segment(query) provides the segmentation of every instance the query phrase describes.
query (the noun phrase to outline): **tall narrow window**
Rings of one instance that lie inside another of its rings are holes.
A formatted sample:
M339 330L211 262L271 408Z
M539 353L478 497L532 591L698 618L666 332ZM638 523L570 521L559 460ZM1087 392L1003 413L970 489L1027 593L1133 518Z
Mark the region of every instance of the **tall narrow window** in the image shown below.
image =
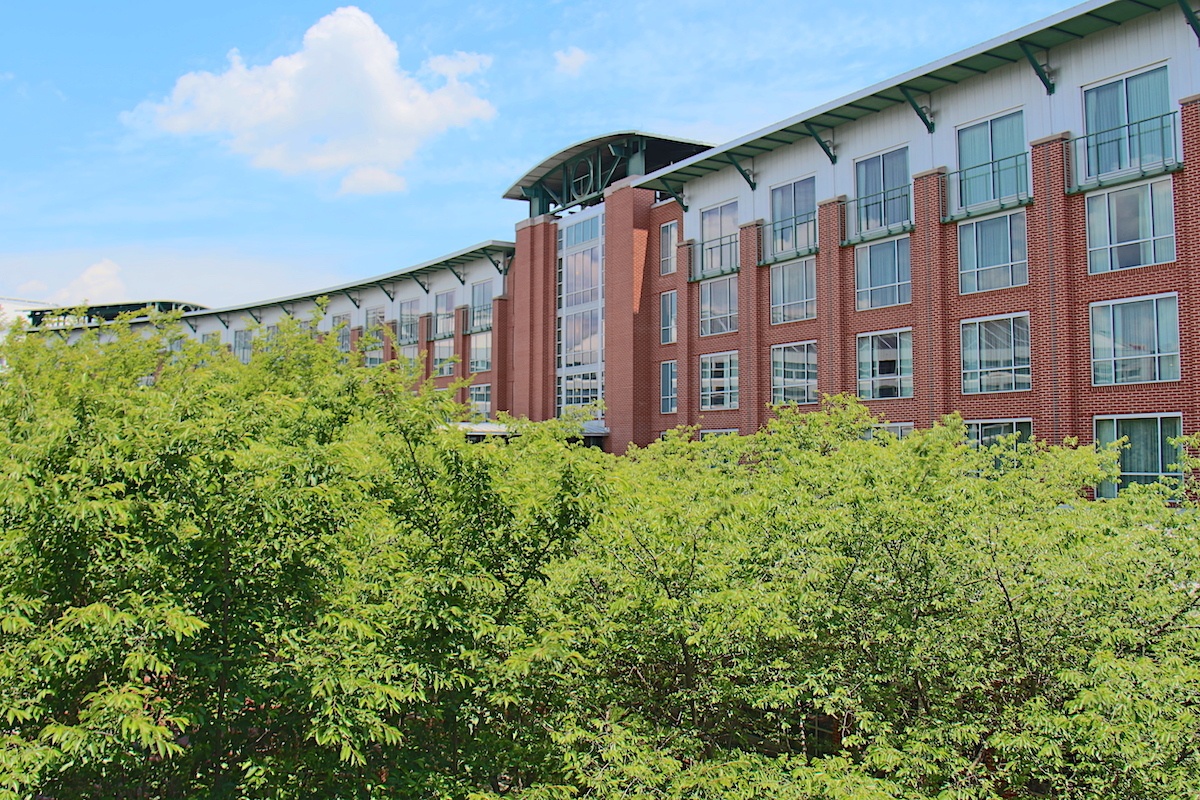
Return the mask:
M1134 483L1153 483L1164 477L1182 478L1179 466L1182 455L1179 448L1170 441L1182 435L1182 420L1180 414L1143 416L1103 417L1095 418L1095 434L1097 445L1104 446L1127 437L1128 446L1119 455L1120 483L1124 487ZM1097 497L1115 497L1118 490L1117 483L1104 482L1097 489Z
M724 273L736 270L739 265L738 203L734 201L701 212L701 235L699 276Z
M364 352L364 365L369 366L378 366L383 363L384 355L384 336L385 309L383 306L367 308L366 315L365 335L374 343L372 349Z
M454 316L455 292L451 290L435 294L435 311L433 323L433 337L449 336L454 333Z
M1013 214L960 224L958 230L960 293L965 294L1028 284L1028 271L1026 241L1026 216L1023 210Z
M1023 113L1019 111L1001 117L959 129L958 136L959 173L957 183L960 205L966 207L1026 195L1028 182L1023 119Z
M1092 304L1090 308L1093 384L1100 385L1180 380L1178 299L1174 294Z
M817 345L815 341L792 344L775 346L771 348L772 371L772 403L777 404L789 403L796 404L818 403L817 380Z
M249 363L252 355L253 347L253 332L249 330L235 330L233 337L233 352L236 358L243 363Z
M738 309L737 276L732 275L722 278L717 278L705 281L700 284L700 304L699 315L700 335L704 336L732 332L738 330Z
M772 266L770 274L771 312L771 324L777 324L816 317L816 290L815 259L810 259Z
M472 284L471 295L470 325L473 330L480 330L492 327L492 311L493 283L490 279Z
M777 255L795 252L809 252L816 244L816 219L815 178L808 178L771 189L771 254Z
M398 340L402 343L409 344L417 342L419 334L419 301L415 299L399 302L398 307Z
M856 230L860 233L907 223L911 220L910 187L907 146L896 150L856 162L856 190L855 213Z
M705 410L738 409L738 353L735 351L724 353L700 356L700 409Z
M877 399L911 397L913 392L912 330L861 334L857 338L858 386L858 396L865 399Z
M1175 145L1166 66L1089 89L1084 92L1086 143L1087 177L1094 178L1128 169L1143 169L1174 159Z
M339 351L346 353L350 352L351 346L351 334L350 330L351 322L351 314L343 314L333 315L331 322L337 337L337 344Z
M677 293L674 289L660 294L660 344L670 344L676 342L677 338Z
M660 275L673 274L677 268L676 254L677 254L678 225L676 221L671 221L660 226Z
M468 392L468 398L472 411L485 417L490 417L492 412L491 389L491 384L477 384L469 387Z
M660 412L664 414L677 413L677 361L671 360L660 363Z
M433 368L435 376L450 376L454 374L454 364L452 360L454 353L454 340L450 338L443 338L433 342Z
M469 368L472 373L490 370L492 366L492 331L480 331L470 335L470 355Z
M910 246L908 236L899 239L856 247L856 283L857 309L863 310L911 302Z
M1090 193L1087 197L1087 228L1089 272L1094 274L1127 268L1172 261L1176 259L1172 181L1169 177L1149 183Z
M962 391L967 394L1029 390L1031 385L1029 318L1027 314L1021 314L976 320L965 320L961 323Z

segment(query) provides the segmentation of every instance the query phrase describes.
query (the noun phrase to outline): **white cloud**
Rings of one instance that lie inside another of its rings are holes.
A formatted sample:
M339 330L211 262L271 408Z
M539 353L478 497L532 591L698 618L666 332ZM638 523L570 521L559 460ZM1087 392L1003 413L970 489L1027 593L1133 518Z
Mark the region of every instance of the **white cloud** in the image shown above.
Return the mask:
M68 283L62 289L50 295L49 302L61 306L72 306L86 303L91 305L120 302L128 299L125 285L119 275L121 267L111 260L106 258L85 268L82 273Z
M10 81L15 79L15 74L11 72L0 72L0 81Z
M578 75L584 66L591 58L589 54L573 44L565 50L556 51L554 55L556 62L556 73L574 77Z
M434 56L423 65L442 80L440 87L430 89L399 67L399 49L366 12L346 6L321 19L306 32L301 50L261 66L247 66L235 49L229 55L229 67L224 73L196 72L179 77L170 96L160 103L144 102L121 118L131 127L146 127L178 135L213 134L223 137L231 150L249 157L253 165L289 174L308 173L343 174L342 193L399 191L405 184L397 172L424 142L448 129L494 117L495 108L462 79L490 66L490 56L468 53Z

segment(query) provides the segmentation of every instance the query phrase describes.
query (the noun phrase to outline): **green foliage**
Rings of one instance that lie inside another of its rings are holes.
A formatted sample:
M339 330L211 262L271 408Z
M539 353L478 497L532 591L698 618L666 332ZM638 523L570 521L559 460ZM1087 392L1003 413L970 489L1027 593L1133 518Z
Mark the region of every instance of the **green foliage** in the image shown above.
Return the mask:
M818 414L785 410L759 435L697 440L686 430L618 459L575 444L572 423L512 423L519 437L471 445L447 423L466 412L401 366L365 369L291 320L243 366L222 350L182 341L170 316L148 330L112 325L67 346L54 337L15 332L4 347L0 404L0 798L573 798L889 798L1186 798L1200 785L1200 538L1196 507L1166 486L1133 486L1113 501L1087 501L1085 489L1114 474L1115 453L1009 442L982 451L967 446L959 419L902 439L870 433L875 420L851 398L830 398Z

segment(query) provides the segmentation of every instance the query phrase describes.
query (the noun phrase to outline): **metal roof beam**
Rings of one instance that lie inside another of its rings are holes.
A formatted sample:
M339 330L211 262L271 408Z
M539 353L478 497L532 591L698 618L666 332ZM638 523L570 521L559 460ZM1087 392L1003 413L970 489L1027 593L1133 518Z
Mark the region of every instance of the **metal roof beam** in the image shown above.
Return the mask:
M916 100L911 91L906 86L900 86L899 88L905 98L921 120L929 133L933 133L935 129L935 124L926 111Z
M665 180L660 180L659 182L662 186L664 191L672 197L678 204L684 212L688 212L688 207L685 203L681 195L682 189L682 184L679 191L674 190Z
M360 300L356 296L352 294L348 291L342 291L341 293L350 300L356 309L361 308Z
M486 257L492 264L499 274L503 276L507 273L507 260L503 255L499 262L494 258L491 252L485 250L484 254Z
M756 183L746 169L742 167L742 166L731 152L727 152L725 155L726 158L737 170L750 187L752 191L757 189Z
M262 324L262 319L261 315L255 314L254 310L250 308L246 308L246 313L258 324Z
M417 274L413 274L412 277L415 282L421 287L425 294L429 295L429 283L427 280L423 281L421 277Z
M1195 10L1191 8L1190 0L1177 0L1184 14L1188 24L1192 29L1200 44L1200 21Z
M381 282L382 283L377 284L387 297L390 302L394 302L396 293L395 290L395 284L392 284L390 290L388 286Z
M458 265L448 265L448 270L460 281L460 285L465 285L465 273L456 267Z
M837 159L836 155L833 151L831 143L827 143L818 133L814 125L810 122L805 122L805 125L810 135L819 145L829 159L831 164L837 164Z
M189 326L193 333L197 333L197 328L192 319L184 318L184 322Z
M1024 41L1017 42L1026 58L1034 70L1039 79L1044 85L1047 95L1054 95L1056 87L1047 70L1035 56L1031 47Z
M222 324L225 329L229 329L229 321L227 316L219 314L216 315L216 317Z

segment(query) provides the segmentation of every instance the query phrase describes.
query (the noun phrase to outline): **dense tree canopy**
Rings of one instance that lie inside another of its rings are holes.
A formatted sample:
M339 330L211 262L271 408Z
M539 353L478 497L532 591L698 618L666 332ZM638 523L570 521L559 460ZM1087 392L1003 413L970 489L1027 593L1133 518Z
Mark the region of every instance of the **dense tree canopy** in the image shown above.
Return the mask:
M694 440L686 431L617 458L575 444L570 423L518 424L514 438L472 445L448 422L465 411L400 365L365 370L299 321L283 325L244 366L222 350L181 339L169 317L148 333L117 324L67 347L51 334L9 336L0 393L0 797L23 798L821 798L1175 798L1193 795L1200 782L1200 532L1195 506L1168 486L1132 487L1111 501L1087 501L1085 489L1114 472L1114 454L1012 442L981 450L967 445L959 420L901 439L871 433L874 420L854 401L832 397L820 413L782 412L756 436Z

